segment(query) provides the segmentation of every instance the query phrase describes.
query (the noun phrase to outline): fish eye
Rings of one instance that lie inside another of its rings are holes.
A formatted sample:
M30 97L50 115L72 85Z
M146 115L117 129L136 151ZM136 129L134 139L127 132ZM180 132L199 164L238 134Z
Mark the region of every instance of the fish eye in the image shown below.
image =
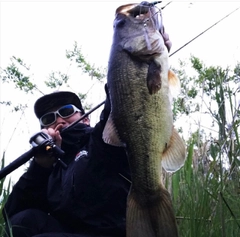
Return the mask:
M124 19L119 19L121 20L117 20L115 24L115 27L120 28L122 28L125 24L126 20Z

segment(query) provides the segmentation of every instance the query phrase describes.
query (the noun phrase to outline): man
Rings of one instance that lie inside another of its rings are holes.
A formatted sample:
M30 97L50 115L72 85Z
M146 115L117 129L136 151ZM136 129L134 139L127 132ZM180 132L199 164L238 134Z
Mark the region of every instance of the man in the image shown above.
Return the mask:
M71 92L62 91L49 94L38 99L33 107L44 133L50 135L55 144L65 152L64 156L59 160L57 155L44 149L37 149L28 169L20 178L9 197L3 212L6 222L9 226L7 232L15 237L90 237L94 236L125 237L125 221L127 196L131 183L130 171L126 154L123 148L114 147L104 143L102 139L102 133L110 111L110 103L107 97L99 122L93 128L89 126L89 119L85 118L74 126L61 132L65 128L80 118L85 112L77 95ZM165 43L169 50L171 45L168 35L164 33Z
M14 237L35 236L43 237L48 236L75 236L70 234L79 234L77 236L125 236L125 221L126 199L130 184L126 179L130 179L130 174L126 154L122 148L113 147L106 144L102 141L102 132L109 113L110 106L107 102L101 115L100 121L93 129L89 125L89 119L86 118L76 125L65 132L61 134L61 130L80 118L84 111L82 107L81 102L75 94L70 92L56 92L45 96L37 100L34 107L35 113L39 119L43 132L50 135L54 141L65 153L61 160L67 165L67 168L63 167L58 161L55 156L47 153L44 149L35 155L27 171L16 184L5 206L6 215L6 219L10 221Z

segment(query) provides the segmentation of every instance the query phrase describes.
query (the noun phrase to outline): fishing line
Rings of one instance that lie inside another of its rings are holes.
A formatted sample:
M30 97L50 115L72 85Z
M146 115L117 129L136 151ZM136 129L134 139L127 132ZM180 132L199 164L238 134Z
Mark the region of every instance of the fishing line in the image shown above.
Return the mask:
M233 11L228 14L212 25L205 30L189 41L178 49L168 56L170 57L185 47L199 37L212 28L222 21L229 16L239 9L240 7L237 8Z
M154 7L158 10L159 11L157 11L153 14L151 15L149 19L143 20L143 23L145 23L150 20L154 21L152 20L155 16L155 15L159 14L159 15L161 18L161 23L162 21L162 14L161 14L163 9L169 5L171 2L172 4L172 1L168 2L164 7L159 8L155 5L160 3L163 1L155 1L157 2L150 3L147 5L149 8ZM161 32L163 27L163 25L161 28ZM141 7L141 4L140 5Z
M158 10L154 13L152 13L151 9L150 12L150 17L146 19L144 19L142 20L143 24L146 24L147 22L151 20L151 21L153 24L154 26L154 20L153 20L155 16L159 14L161 18L161 20L162 22L162 18L161 9L159 8L154 5L149 5L151 6L148 6L150 10L152 7L153 7L157 9ZM156 4L159 2L155 3ZM160 29L155 29L158 30Z
M169 2L163 7L160 9L162 10L171 3L173 2L171 1Z

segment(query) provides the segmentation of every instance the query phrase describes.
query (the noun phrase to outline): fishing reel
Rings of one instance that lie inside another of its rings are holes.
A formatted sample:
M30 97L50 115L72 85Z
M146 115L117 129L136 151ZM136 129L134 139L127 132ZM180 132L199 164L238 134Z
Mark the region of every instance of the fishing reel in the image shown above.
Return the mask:
M29 142L33 147L33 148L39 152L45 152L48 154L54 155L57 157L63 157L64 153L64 151L59 148L56 144L55 145L51 136L43 132L38 132L40 133L37 133L31 137Z
M65 152L58 147L54 142L51 136L43 132L39 132L35 134L30 138L29 143L34 147L32 148L37 152L49 155L56 157L63 167L64 168L68 167L67 166L60 158L61 158L64 156Z

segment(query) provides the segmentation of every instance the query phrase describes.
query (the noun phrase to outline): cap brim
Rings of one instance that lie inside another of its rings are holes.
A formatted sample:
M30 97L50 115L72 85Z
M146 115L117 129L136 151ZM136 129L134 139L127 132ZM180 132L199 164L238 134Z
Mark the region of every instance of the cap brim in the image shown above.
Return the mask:
M84 110L82 107L81 101L80 100L78 96L74 93L66 91L57 91L59 92L54 92L50 94L45 95L39 98L35 103L34 107L34 111L37 117L37 118L41 118L44 114L52 110L53 108L61 106L68 104L72 104L74 105L81 110L81 111L84 115Z

